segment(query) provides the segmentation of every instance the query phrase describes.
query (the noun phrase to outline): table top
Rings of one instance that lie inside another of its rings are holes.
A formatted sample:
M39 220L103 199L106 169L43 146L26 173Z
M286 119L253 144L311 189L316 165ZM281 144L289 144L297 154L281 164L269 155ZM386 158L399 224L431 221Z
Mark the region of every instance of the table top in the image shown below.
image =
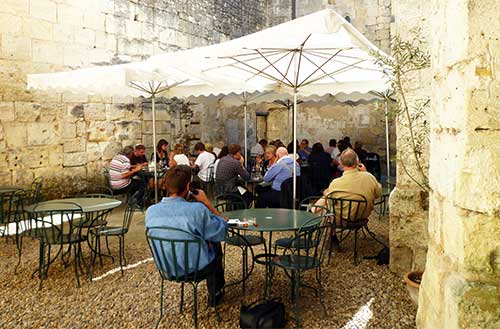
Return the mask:
M284 231L297 230L307 221L318 216L309 212L305 211L290 209L268 208L263 208L259 209L247 209L224 212L223 215L232 219L238 219L243 220L243 218L255 217L256 219L257 226L250 225L247 227L239 226L235 226L235 228L245 230L262 232L279 231ZM318 221L310 221L311 226L315 225L320 222L321 217L318 217Z
M22 188L11 186L0 186L0 194L7 193L9 193L17 191L22 190Z
M59 199L42 202L36 204L30 205L24 207L25 211L30 212L35 211L35 205L36 207L36 211L55 210L53 205L59 203L58 206L60 205L61 209L68 208L63 205L64 202L69 202L77 204L81 207L83 212L90 212L97 211L110 210L120 206L122 202L118 200L110 198L68 198L64 199Z

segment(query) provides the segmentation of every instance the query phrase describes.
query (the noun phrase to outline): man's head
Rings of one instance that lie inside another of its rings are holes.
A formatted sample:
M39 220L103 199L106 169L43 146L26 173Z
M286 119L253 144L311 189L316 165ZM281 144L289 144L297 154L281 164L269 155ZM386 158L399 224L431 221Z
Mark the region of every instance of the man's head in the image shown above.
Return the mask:
M263 139L262 139L258 142L262 147L264 149L265 149L268 143L267 140Z
M335 147L337 146L337 142L336 139L330 139L329 144L330 147Z
M239 160L241 157L241 146L237 144L230 144L228 147L228 151L229 155L230 155L237 160Z
M359 161L358 157L355 151L349 148L348 148L341 153L340 158L340 162L343 167L344 167L344 171L347 170L352 170L357 168Z
M184 165L177 165L167 171L165 181L166 188L171 196L176 196L185 197L189 188L189 183L191 179L191 167Z
M309 144L308 140L307 139L303 139L300 143L300 146L303 148L308 148Z
M134 149L133 147L129 145L130 146L125 146L120 153L125 156L129 158L130 159L134 153Z
M357 141L356 141L354 145L354 148L357 149L362 149L363 144L361 143L363 142Z
M197 154L199 154L203 152L204 150L205 152L205 145L201 142L199 142L195 144L194 149Z
M278 159L279 159L288 155L289 154L286 148L284 147L279 147L276 152L276 155Z
M136 157L140 157L144 156L145 152L145 146L142 144L137 144L135 147L134 154Z

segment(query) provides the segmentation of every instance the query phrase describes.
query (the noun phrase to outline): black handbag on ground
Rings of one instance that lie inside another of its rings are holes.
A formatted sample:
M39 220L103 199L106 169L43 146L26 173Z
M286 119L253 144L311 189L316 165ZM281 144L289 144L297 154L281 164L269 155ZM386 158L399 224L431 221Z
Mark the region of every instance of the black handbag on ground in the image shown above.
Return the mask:
M257 304L257 302L246 306L241 306L240 315L240 328L245 329L273 329L284 328L286 323L285 316L285 305L278 299L273 299Z

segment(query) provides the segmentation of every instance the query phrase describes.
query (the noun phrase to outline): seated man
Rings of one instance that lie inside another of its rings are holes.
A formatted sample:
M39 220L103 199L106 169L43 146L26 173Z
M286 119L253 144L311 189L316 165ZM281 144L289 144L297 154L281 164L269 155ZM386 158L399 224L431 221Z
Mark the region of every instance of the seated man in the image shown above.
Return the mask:
M219 304L223 296L224 278L224 271L222 261L222 250L220 241L224 241L227 233L227 224L210 202L203 190L197 190L197 195L189 191L191 175L189 166L177 165L166 172L166 188L171 196L163 198L161 202L148 208L145 220L146 228L161 226L177 228L187 231L207 242L203 245L199 255L199 262L198 273L211 274L207 279L207 286L209 294L209 305L214 306ZM189 258L193 263L189 264L190 269L184 269L187 273L195 270L194 257ZM169 245L164 245L165 255L172 257L172 251ZM184 264L184 253L177 253L178 264ZM198 249L193 249L194 256L198 255ZM187 201L192 198L192 202Z
M145 152L145 146L142 144L137 144L133 152L133 155L130 160L131 165L135 165L139 164L144 166L148 164L147 157L146 159Z
M234 193L240 195L245 199L247 206L251 203L252 199L251 193L247 191L243 194L240 193L237 183L238 177L246 181L250 179L249 173L245 170L241 161L242 160L241 151L241 146L237 144L231 144L228 148L229 154L221 158L218 163L215 176L216 178L216 183L222 193Z
M197 176L202 183L208 183L210 178L209 175L209 167L214 164L215 160L215 156L211 153L206 151L204 143L199 142L193 147L198 156L195 161L194 165L195 169L197 167L198 172Z
M145 185L142 180L130 179L142 169L143 165L139 164L132 167L130 160L135 152L132 146L126 146L119 154L112 159L109 167L110 183L111 187L114 191L114 194L124 194L122 193L132 194L137 192L136 198L141 202L144 193Z
M381 196L382 189L380 183L378 183L375 177L367 171L365 166L359 162L356 152L351 149L347 149L340 154L340 162L344 169L344 173L342 177L337 178L333 180L323 194L327 196L334 191L338 192L333 195L337 198L345 198L358 199L363 200L358 196L361 195L367 199L367 206L359 212L357 218L349 218L350 220L367 219L374 207L374 201ZM325 199L320 199L317 204L325 205ZM351 211L351 216L355 216L355 211ZM340 209L336 209L336 213L340 213ZM343 213L347 213L348 209L345 209ZM348 206L346 203L344 209ZM336 220L339 221L338 217Z
M256 207L259 208L264 208L268 207L273 208L279 208L280 206L281 188L282 182L291 177L293 177L293 167L295 164L296 168L297 176L300 176L300 165L290 157L286 148L282 147L279 147L276 152L277 159L276 163L271 166L264 176L264 182L272 182L271 188L265 191L261 191L259 194Z

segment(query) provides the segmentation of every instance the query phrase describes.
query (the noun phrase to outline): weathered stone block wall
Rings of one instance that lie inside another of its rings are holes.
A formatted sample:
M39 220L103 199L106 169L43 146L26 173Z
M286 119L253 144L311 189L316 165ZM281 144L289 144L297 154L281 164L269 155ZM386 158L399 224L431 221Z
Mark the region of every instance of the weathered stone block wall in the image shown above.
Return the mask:
M390 267L392 271L402 274L413 269L425 269L428 236L427 232L428 212L428 196L407 174L406 169L418 180L422 179L415 170L416 164L413 160L413 155L411 146L403 136L409 132L404 125L397 123L397 144L398 156L404 157L404 167L399 160L397 166L397 185L390 197ZM392 27L392 35L399 35L402 40L409 41L418 36L423 42L422 51L428 51L428 42L430 35L430 24L428 20L431 12L427 1L402 0L393 2L392 6L395 22ZM430 68L407 74L403 83L406 90L406 96L410 105L419 99L425 99L431 95L430 86L432 77ZM422 164L426 169L428 159L426 154ZM427 153L426 148L423 153Z
M44 73L76 68L141 60L151 55L178 49L205 45L226 40L259 30L266 25L266 3L258 0L232 1L195 1L153 0L143 1L121 0L6 0L0 6L0 157L6 165L0 173L0 184L26 185L36 176L45 175L47 188L58 193L67 193L84 188L83 180L101 177L100 167L124 145L143 141L151 145L151 112L147 109L143 110L140 99L103 98L83 95L44 93L26 91L26 75L30 73ZM158 123L160 136L169 138L170 118L160 113Z
M296 0L296 18L328 7L332 8L338 13L344 17L348 16L352 24L372 42L384 51L390 53L390 24L392 20L391 11L391 0ZM269 19L269 25L276 25L291 19L292 11L292 0L268 0L268 7L270 12Z
M417 324L419 328L500 328L500 129L500 80L500 21L498 15L500 5L499 1L472 1L468 0L450 1L435 0L431 2L432 11L432 43L431 52L433 65L430 176L432 188L429 224L429 249L426 268L420 290Z

